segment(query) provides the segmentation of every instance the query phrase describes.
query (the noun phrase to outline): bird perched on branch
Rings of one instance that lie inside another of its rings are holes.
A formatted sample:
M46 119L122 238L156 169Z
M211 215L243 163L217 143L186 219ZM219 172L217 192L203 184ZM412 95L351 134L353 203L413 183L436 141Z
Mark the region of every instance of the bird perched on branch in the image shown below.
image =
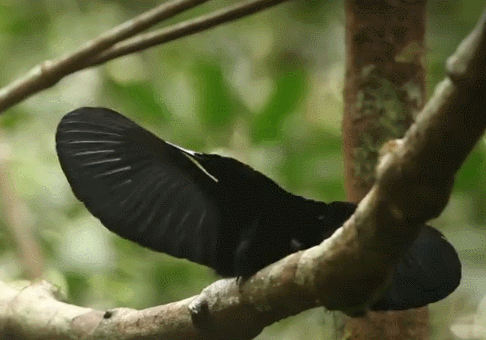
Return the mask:
M296 251L317 245L330 236L353 214L356 205L346 202L323 203L290 194L263 174L232 158L190 151L164 141L120 114L108 109L84 107L66 114L59 124L56 136L56 147L61 166L75 195L105 227L123 237L148 248L210 267L222 276L247 278L266 266ZM440 232L429 226L423 226L417 238L404 255L395 272L390 285L382 297L371 305L371 310L399 310L420 307L445 298L459 285L461 274L461 267L456 251Z

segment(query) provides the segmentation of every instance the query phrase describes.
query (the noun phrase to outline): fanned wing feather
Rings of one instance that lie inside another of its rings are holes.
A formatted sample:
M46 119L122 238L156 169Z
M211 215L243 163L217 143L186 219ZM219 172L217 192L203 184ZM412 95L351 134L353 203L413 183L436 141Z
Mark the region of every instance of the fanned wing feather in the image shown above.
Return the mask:
M220 223L221 213L212 198L208 196L215 184L215 177L211 178L195 165L194 154L165 142L114 111L98 108L81 108L66 115L60 123L56 136L57 150L61 165L77 198L81 200L92 214L98 218L107 228L123 237L155 250L203 264L212 265L217 239L217 229Z
M57 150L61 165L76 196L109 229L119 235L149 248L209 266L224 276L248 276L296 250L296 245L305 249L318 244L333 233L355 210L355 204L343 202L324 203L308 200L288 193L267 177L234 159L215 155L195 153L165 142L116 112L101 108L81 108L67 114L60 123L56 134ZM374 310L393 310L420 307L447 297L460 283L461 269L460 261L452 245L435 229L424 225L418 237L405 254L398 266L390 287L370 308Z

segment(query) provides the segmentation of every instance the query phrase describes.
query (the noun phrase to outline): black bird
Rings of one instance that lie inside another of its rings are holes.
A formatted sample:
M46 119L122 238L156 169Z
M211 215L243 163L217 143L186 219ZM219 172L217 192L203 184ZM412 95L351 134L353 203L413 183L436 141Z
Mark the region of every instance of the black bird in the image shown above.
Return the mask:
M335 202L328 204L307 199L287 192L267 177L235 159L212 154L206 154L189 151L164 141L125 117L109 109L84 107L66 114L60 122L56 135L57 151L61 166L76 196L103 225L120 236L156 251L182 258L213 268L222 276L247 278L259 270L297 250L315 246L328 237L352 215L356 206L346 202ZM391 285L381 298L371 306L371 310L397 310L421 307L444 298L454 291L460 282L461 266L456 252L439 231L425 225L416 240L406 252L394 275Z

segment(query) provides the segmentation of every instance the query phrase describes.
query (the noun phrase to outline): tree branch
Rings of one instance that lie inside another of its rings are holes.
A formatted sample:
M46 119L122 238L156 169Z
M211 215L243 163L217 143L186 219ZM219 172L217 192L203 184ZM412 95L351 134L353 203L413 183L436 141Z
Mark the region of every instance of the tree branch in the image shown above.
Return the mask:
M289 0L256 0L236 5L199 18L175 25L171 27L130 39L130 38L160 22L207 1L208 0L174 0L142 14L104 33L98 37L86 43L78 50L54 60L47 60L32 69L28 74L6 86L0 90L0 113L30 96L36 93L53 86L64 77L78 71L116 58L125 55L164 43L208 29L217 25L238 19Z
M346 32L346 64L344 94L344 110L342 124L343 133L344 179L347 199L356 203L366 196L375 181L380 149L386 141L403 138L405 134L426 102L426 82L425 47L426 1L409 1L377 0L372 3L358 0L345 0ZM403 311L369 313L367 318L347 318L341 315L337 315L340 337L348 337L354 340L366 340L374 338L384 340L425 340L429 336L429 308L423 308Z
M216 26L227 22L237 20L288 0L267 0L265 1L256 1L237 4L201 17L183 22L172 26L149 33L137 36L133 38L115 45L108 49L91 60L87 63L86 67L97 65L116 58L122 56L149 48L161 44L165 43L209 29Z

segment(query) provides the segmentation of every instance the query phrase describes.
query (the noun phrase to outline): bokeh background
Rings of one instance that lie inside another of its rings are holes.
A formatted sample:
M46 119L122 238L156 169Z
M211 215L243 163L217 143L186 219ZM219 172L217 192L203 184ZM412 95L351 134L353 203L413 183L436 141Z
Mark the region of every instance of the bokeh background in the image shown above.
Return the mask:
M343 105L344 47L344 18L343 1L298 1L282 5L245 19L71 75L52 88L36 95L9 110L0 117L0 265L0 280L22 286L31 275L24 258L29 258L32 266L64 291L72 303L102 309L123 306L142 308L191 297L217 278L209 269L145 249L111 234L75 199L61 170L55 153L54 134L62 115L80 106L106 106L123 113L167 140L192 150L230 155L261 171L293 193L324 201L344 200L341 125ZM157 5L159 1L1 0L0 8L0 86L6 85L40 62L73 50L85 41ZM459 173L450 202L443 214L431 224L443 231L458 250L464 265L464 279L458 290L447 299L431 306L433 339L486 339L486 331L471 332L467 325L482 318L486 328L486 145L481 141ZM427 30L428 92L444 77L445 60L472 28L484 7L484 1L429 0ZM266 329L257 339L333 339L334 316L320 308L283 321ZM170 21L175 23L235 1L211 1Z

